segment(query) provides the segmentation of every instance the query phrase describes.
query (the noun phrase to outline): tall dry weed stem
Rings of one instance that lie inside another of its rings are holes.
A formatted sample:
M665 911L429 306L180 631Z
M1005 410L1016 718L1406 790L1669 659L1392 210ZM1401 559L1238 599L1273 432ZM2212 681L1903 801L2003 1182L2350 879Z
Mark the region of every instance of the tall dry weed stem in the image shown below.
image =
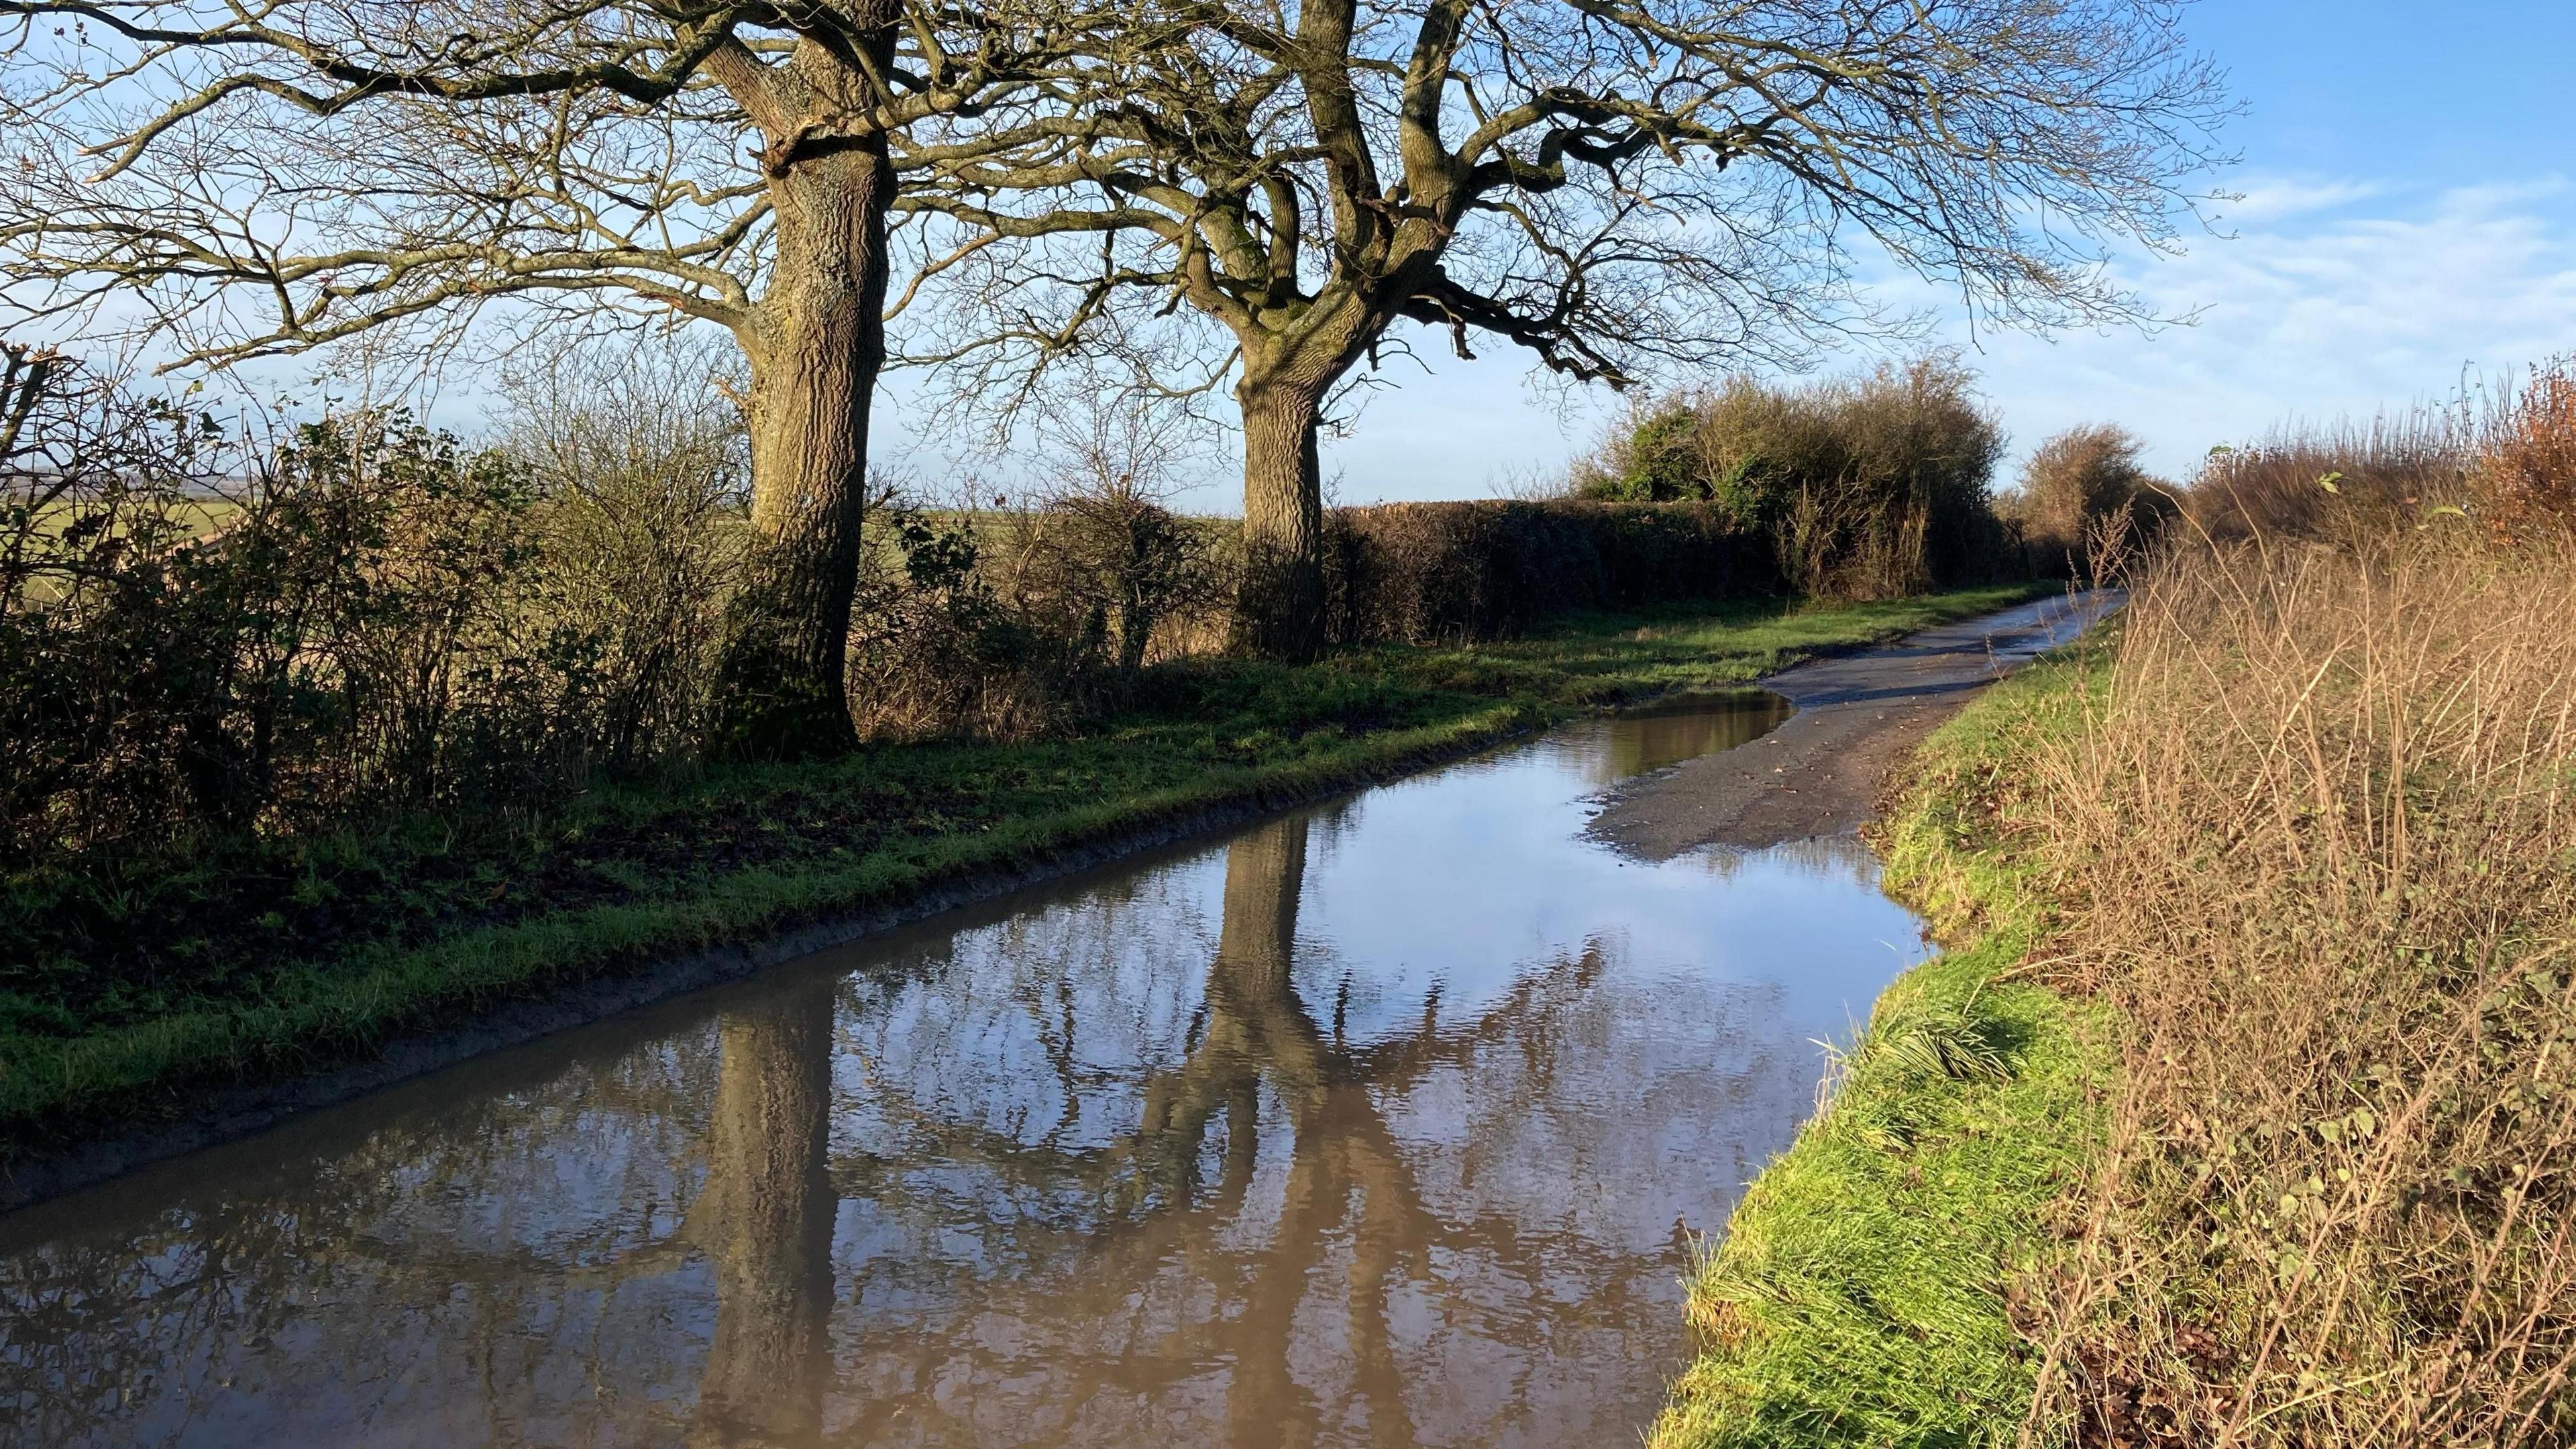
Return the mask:
M2041 750L2005 817L2062 892L2061 968L2126 1011L2125 1069L2114 1147L2091 1184L2067 1200L2062 1253L2027 1301L2043 1367L2031 1438L2105 1445L2544 1444L2576 1440L2576 997L2576 569L2558 544L2493 551L2465 519L2454 530L2396 531L2368 549L2268 537L2177 552L2141 578L2105 695L2086 729Z

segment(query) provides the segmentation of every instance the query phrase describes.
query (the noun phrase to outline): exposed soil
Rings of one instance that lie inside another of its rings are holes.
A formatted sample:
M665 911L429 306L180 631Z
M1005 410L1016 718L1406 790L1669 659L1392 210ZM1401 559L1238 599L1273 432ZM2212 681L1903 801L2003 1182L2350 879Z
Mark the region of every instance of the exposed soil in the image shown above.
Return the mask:
M2123 601L2119 591L2104 590L2074 598L2054 597L1978 619L1929 629L1898 642L1803 664L1759 682L1797 705L1797 714L1767 735L1741 746L1632 780L1614 789L1590 829L1593 836L1641 859L1659 860L1709 845L1753 849L1855 829L1871 818L1882 781L1919 741L1984 687L2046 650L2068 641Z

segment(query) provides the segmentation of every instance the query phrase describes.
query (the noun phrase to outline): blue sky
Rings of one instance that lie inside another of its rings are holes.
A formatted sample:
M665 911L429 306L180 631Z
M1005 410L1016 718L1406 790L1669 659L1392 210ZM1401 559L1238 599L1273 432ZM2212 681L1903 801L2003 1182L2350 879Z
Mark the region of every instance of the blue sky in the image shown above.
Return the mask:
M2194 40L2225 66L2247 111L2224 137L2242 161L2215 181L2245 200L2219 208L2219 236L2194 237L2185 257L2124 262L2125 277L2168 313L2200 312L2199 324L2147 336L2131 331L2041 339L1987 334L1970 358L2019 449L2063 427L2098 419L2125 423L2147 439L2156 466L2184 475L2212 444L2256 436L2280 420L2358 415L2451 390L2467 374L2496 375L2576 345L2576 92L2565 67L2576 54L2576 2L2551 0L2448 4L2393 0L2200 0L2187 20ZM1613 404L1591 395L1567 407L1528 388L1523 365L1498 346L1470 365L1422 348L1432 374L1409 373L1370 401L1350 436L1325 444L1341 501L1484 496L1531 472L1556 470L1589 440ZM898 395L882 453L901 466L908 431ZM1216 469L1190 502L1224 508L1232 488ZM909 468L930 477L949 471L944 459L916 451Z

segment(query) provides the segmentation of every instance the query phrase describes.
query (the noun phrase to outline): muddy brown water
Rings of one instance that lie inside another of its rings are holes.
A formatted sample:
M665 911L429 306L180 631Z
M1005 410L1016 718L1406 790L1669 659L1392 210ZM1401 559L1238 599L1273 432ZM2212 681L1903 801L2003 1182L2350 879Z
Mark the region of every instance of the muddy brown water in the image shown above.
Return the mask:
M946 917L450 1071L0 1220L0 1442L37 1445L1592 1445L1634 1443L1686 1353L1679 1281L1750 1179L1812 1109L1827 1039L1846 1038L1888 979L1924 954L1917 921L1880 894L1867 852L1849 837L1641 864L1583 836L1603 785L1751 740L1787 713L1777 696L1735 694L1586 723L1527 745Z

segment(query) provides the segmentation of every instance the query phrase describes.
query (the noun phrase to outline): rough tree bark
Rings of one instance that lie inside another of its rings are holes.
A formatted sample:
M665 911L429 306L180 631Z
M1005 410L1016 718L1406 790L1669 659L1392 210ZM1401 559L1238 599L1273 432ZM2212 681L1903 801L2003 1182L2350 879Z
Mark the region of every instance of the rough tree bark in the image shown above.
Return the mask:
M1234 625L1235 648L1296 663L1315 658L1328 643L1318 436L1325 398L1393 320L1392 312L1372 302L1367 288L1341 284L1315 304L1233 314L1228 318L1244 357L1243 377L1235 390L1245 436L1243 570Z
M752 366L751 410L753 551L731 624L723 665L724 741L733 753L767 758L830 753L852 743L844 665L860 547L871 393L884 356L883 308L888 276L884 222L893 176L880 148L804 163L778 182L780 250L777 272L745 344Z
M751 365L752 551L731 619L720 672L719 738L727 753L756 759L836 754L854 743L846 684L846 653L861 542L871 396L885 357L884 313L890 272L887 221L896 183L884 134L872 131L820 141L830 117L862 114L868 82L833 59L797 68L803 94L783 96L773 81L763 99L786 113L763 117L777 242L769 289L738 333Z
M1262 1021L1267 1037L1312 1037L1314 1032L1294 994L1292 980L1295 940L1307 849L1308 819L1298 816L1270 823L1241 836L1229 847L1218 952L1209 977L1210 1011L1237 1022ZM1282 1041L1269 1042L1274 1059L1282 1055Z
M1303 662L1320 653L1326 641L1318 437L1321 390L1295 382L1248 381L1236 390L1245 434L1243 568L1235 619L1235 647L1264 656Z

